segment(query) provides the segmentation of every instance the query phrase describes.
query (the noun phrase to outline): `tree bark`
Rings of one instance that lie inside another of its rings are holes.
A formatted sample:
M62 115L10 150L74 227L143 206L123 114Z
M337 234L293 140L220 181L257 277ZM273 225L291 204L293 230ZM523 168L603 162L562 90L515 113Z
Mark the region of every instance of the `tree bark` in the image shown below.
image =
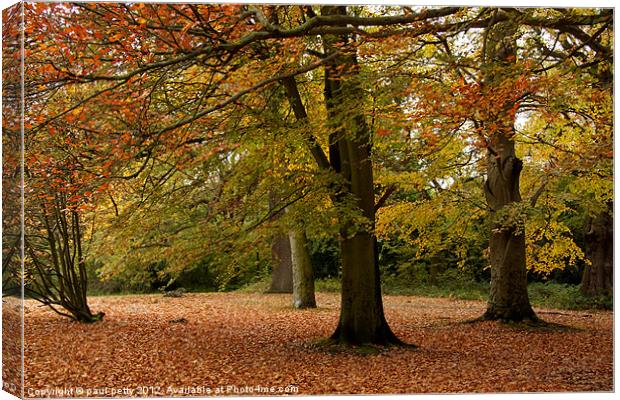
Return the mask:
M354 212L361 214L367 222L363 227L355 223L350 212L342 212L340 220L340 242L342 262L342 278L341 311L338 325L331 338L335 341L350 344L381 344L400 343L389 327L384 315L381 293L376 238L374 234L375 215L373 169L371 158L371 142L370 133L364 117L360 112L360 101L364 96L357 82L358 68L354 47L350 46L346 37L338 36L323 36L325 54L333 54L336 50L344 52L325 68L325 97L329 123L332 127L330 138L330 165L346 182L341 193L335 196L335 201L342 206L349 205L352 197L355 208ZM346 6L321 6L322 15L346 15Z
M283 235L279 235L274 238L272 245L272 264L271 283L267 293L293 293L293 280L291 248L290 246L289 237Z
M398 344L402 343L392 332L385 319L381 295L377 245L374 229L375 215L373 169L370 156L371 148L370 133L358 103L365 96L355 81L357 74L357 64L354 47L349 46L347 37L323 35L325 54L332 55L337 51L342 52L325 67L325 101L331 132L329 136L329 159L325 154L315 138L309 134L307 144L319 168L339 175L343 185L331 185L333 202L337 206L347 210L353 197L355 211L367 219L367 224L363 227L355 226L351 213L346 211L340 215L340 238L342 273L341 312L338 325L330 339L340 343L351 344ZM288 99L298 121L305 122L307 115L294 79L288 79L282 82L287 90ZM321 15L346 15L346 6L322 6ZM346 52L342 51L347 46Z
M34 216L31 225L25 227L25 251L30 259L27 266L30 277L26 290L29 295L51 308L54 312L80 322L90 323L102 320L104 312L93 314L88 304L87 293L88 282L84 255L82 249L82 234L80 216L77 211L68 209L66 193L56 193L54 203L45 205L38 204L39 211L38 216L34 206L28 209L29 213ZM32 198L26 197L26 204L33 204ZM35 226L35 219L41 224ZM44 235L38 234L43 231Z
M293 306L296 308L316 308L315 292L313 270L307 246L308 242L305 232L301 229L293 229L289 234L291 253L293 276Z
M293 283L292 266L291 249L289 239L287 235L277 235L273 240L271 248L272 252L272 264L271 283L267 293L293 293ZM269 195L270 208L274 208L278 198L272 191ZM274 219L280 218L281 212L271 217Z
M613 297L613 201L609 201L605 206L604 210L592 217L589 217L586 222L585 237L585 254L591 265L585 267L582 277L581 290L582 294L589 296L609 295ZM609 64L604 64L599 66L597 75L599 87L613 95L613 76L612 69ZM603 135L607 128L604 124L596 123L596 130L600 130Z
M491 269L491 277L490 294L487 309L482 318L486 319L511 321L538 320L530 304L527 289L526 257L525 253L526 249L523 217L512 217L510 221L499 213L507 207L515 207L522 201L520 193L519 180L524 163L516 156L514 137L514 116L504 111L493 121L485 121L489 127L494 124L494 131L489 134L491 138L488 150L487 165L487 178L484 184L484 190L487 202L490 208L491 228L489 245ZM487 63L484 84L487 92L508 77L516 59L516 40L517 26L511 21L502 21L488 28L486 33L485 56Z
M582 279L581 292L585 295L589 296L608 295L613 295L613 218L612 214L613 206L611 203L607 205L607 209L588 219L586 226L586 231L585 235L586 243L586 256L591 263L591 265L585 267Z

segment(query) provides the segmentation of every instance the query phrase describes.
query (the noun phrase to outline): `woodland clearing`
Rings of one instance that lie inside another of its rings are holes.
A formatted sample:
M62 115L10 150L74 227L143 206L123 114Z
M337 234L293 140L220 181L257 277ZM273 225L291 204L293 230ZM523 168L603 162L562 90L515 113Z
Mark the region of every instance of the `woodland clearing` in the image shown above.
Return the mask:
M128 388L139 396L138 388L149 387L150 395L170 396L172 390L215 390L221 386L233 393L244 388L269 387L295 394L505 392L612 391L613 370L612 331L613 313L608 311L575 311L536 309L537 314L552 325L541 327L493 322L464 323L484 313L485 302L405 296L385 296L386 316L398 336L417 348L391 348L384 350L365 348L341 350L316 344L332 333L337 322L339 298L337 294L317 293L318 309L296 310L290 306L290 294L202 293L167 299L159 295L102 296L90 298L93 309L106 311L105 320L91 324L80 324L58 316L33 301L25 301L25 392L58 388L99 389L104 388Z

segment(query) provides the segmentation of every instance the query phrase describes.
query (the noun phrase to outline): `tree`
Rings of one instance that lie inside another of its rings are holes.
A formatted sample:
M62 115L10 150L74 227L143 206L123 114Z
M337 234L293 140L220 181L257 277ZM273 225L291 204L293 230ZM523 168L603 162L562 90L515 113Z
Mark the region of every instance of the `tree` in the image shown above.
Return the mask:
M480 165L486 169L484 189L491 227L489 253L492 273L489 306L484 318L511 320L536 319L527 298L527 283L526 244L537 245L534 240L525 241L527 217L533 210L537 200L547 187L548 180L562 171L545 169L546 176L533 185L528 185L531 195L527 202L521 199L521 179L524 162L517 156L518 144L525 140L515 125L541 117L545 119L558 113L556 99L563 97L559 86L568 82L558 78L579 50L592 41L592 49L602 47L596 36L604 37L610 18L608 11L582 13L574 10L562 11L529 12L524 10L483 8L478 10L475 23L466 28L472 39L468 54L458 47L457 39L448 33L436 36L434 43L437 49L431 56L437 66L418 67L412 87L417 89L413 102L415 126L429 143L449 143L448 137L462 134L466 144L465 149L476 157L476 148L486 153L486 158L479 157ZM566 257L580 254L563 233L564 229L557 229L555 237L565 245L555 247L570 249L564 256L558 255L554 261L563 267ZM582 118L579 111L566 106L562 117L574 123ZM600 63L588 51L577 64ZM541 162L548 167L554 164L552 154L546 153L549 158ZM564 131L549 130L554 142ZM460 188L459 179L453 177L455 184L448 180L448 187ZM463 178L470 181L480 176L478 171ZM557 41L547 40L543 32L559 37ZM572 74L583 77L583 69L579 66ZM581 29L594 32L592 37ZM525 146L521 146L522 151L531 152ZM583 43L573 43L575 38Z
M356 344L370 343L379 344L400 343L389 327L384 315L381 293L376 237L374 233L375 219L375 206L373 172L371 157L371 133L365 120L360 102L364 99L358 79L358 65L354 47L346 36L325 35L322 40L325 54L330 55L343 50L325 69L325 100L329 125L331 129L329 147L330 167L343 178L342 192L335 195L336 202L353 201L361 223L354 220L352 215L342 215L340 223L340 242L342 262L342 285L340 317L338 326L332 337L335 341ZM347 14L347 7L321 6L321 13L326 16Z
M23 227L24 249L24 285L25 293L51 308L54 312L78 321L88 323L102 320L104 312L93 313L88 304L87 297L86 246L83 239L87 228L84 223L84 215L91 209L102 189L99 182L77 168L70 154L81 149L81 134L68 129L58 132L51 129L37 132L28 132L24 139L25 159L27 167L24 178L28 188L24 191L24 223ZM35 96L25 97L33 103L41 100ZM27 119L33 118L31 114L26 114Z
M370 132L362 114L353 113L353 118L348 118L346 114L360 109L360 91L356 76L357 64L354 47L349 47L350 54L337 56L325 69L324 93L327 112L327 123L331 130L329 137L329 160L312 136L309 142L311 152L320 168L328 170L339 175L344 183L331 195L335 205L348 206L347 202L353 200L354 214L340 214L340 241L342 268L342 288L341 313L338 326L332 337L334 341L353 344L370 343L381 344L400 343L389 327L383 313L379 275L378 256L376 249L374 202L374 187L372 175ZM298 121L303 124L308 117L300 97L297 85L293 78L283 80L289 101ZM338 46L347 46L347 39L335 36L323 37L324 52L329 56L340 52ZM322 15L346 15L346 7L323 6L321 10ZM362 223L356 223L355 217L363 219Z
M483 318L514 321L538 320L529 302L527 287L524 222L519 214L518 208L521 201L520 186L520 177L524 162L516 156L514 136L515 114L508 109L500 111L495 120L485 120L485 129L490 130L487 163L487 177L484 184L485 194L491 213L492 223L489 248L491 265L491 286L488 306ZM514 73L514 67L517 56L516 43L517 25L510 21L503 21L495 24L486 30L485 55L486 61L483 91L489 96L503 83L507 75Z
M294 293L294 277L292 252L291 243L291 236L279 233L273 239L271 247L272 257L272 263L271 282L267 293ZM270 208L276 207L277 199L275 193L271 192L269 196ZM284 213L282 211L272 216L272 219L277 219Z
M304 231L298 228L292 230L289 234L290 247L291 251L293 287L293 306L296 308L316 308L316 301L315 296L313 271L308 248L308 240Z
M290 237L279 235L273 239L272 248L272 264L271 281L269 289L266 291L269 293L293 293L293 266L291 252Z
M2 72L8 78L3 86L3 143L6 150L3 158L4 204L3 209L4 223L12 225L3 232L3 278L7 278L5 289L33 297L58 313L82 322L93 322L102 318L103 313L93 314L88 307L86 295L86 275L82 242L82 229L81 214L96 190L96 184L85 184L84 176L78 173L69 154L80 145L81 137L68 130L62 132L61 137L53 135L59 132L53 129L34 132L29 129L44 118L39 112L53 112L67 104L60 101L57 105L48 105L45 91L33 88L32 82L40 77L34 64L28 56L34 45L27 36L21 37L21 28L29 34L31 26L29 22L16 25L4 20L8 35L14 28L20 28L20 43L3 36L3 46L7 45L3 60L9 61ZM15 7L8 13L3 14L5 18L21 17L24 8ZM72 92L56 88L61 97L71 98Z
M103 318L104 312L92 313L87 301L87 277L83 247L83 228L79 212L68 203L68 195L64 192L59 192L45 198L45 201L37 204L41 209L28 208L28 226L25 236L26 258L26 292L37 300L51 308L54 312L78 321L88 323L99 321Z
M611 295L613 290L613 233L612 202L606 208L593 217L589 217L587 222L585 235L586 243L586 255L591 264L585 267L582 280L581 290L584 295Z

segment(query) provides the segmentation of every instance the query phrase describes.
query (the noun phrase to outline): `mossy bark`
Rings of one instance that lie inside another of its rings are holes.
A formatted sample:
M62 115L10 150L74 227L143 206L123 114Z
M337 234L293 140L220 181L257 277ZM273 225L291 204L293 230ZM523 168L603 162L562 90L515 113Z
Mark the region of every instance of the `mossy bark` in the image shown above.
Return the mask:
M293 229L289 234L290 246L291 250L293 285L293 306L296 308L316 308L315 292L313 270L307 246L308 241L305 232L300 229Z

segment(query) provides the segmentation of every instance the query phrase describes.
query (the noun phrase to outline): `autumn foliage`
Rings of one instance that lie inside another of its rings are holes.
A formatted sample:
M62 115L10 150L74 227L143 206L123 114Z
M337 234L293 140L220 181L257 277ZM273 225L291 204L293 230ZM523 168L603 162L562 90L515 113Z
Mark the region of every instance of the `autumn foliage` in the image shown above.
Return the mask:
M161 315L154 311L155 297L139 297L143 311L119 311L126 300L88 299L90 284L120 283L117 291L168 291L185 283L208 282L208 289L224 291L261 281L277 263L273 243L280 239L293 248L292 277L294 289L304 288L308 306L315 306L313 277L337 277L341 283L340 317L334 318L334 298L318 295L319 311L306 313L308 332L296 327L276 328L282 318L300 319L290 311L283 314L261 304L259 316L280 335L254 327L266 340L287 342L303 364L316 358L334 368L324 353L303 353L301 342L329 335L333 346L421 345L424 353L390 351L376 355L406 369L409 357L419 357L423 371L432 371L434 353L456 350L434 336L419 308L407 315L408 299L390 299L385 313L381 288L387 278L405 287L438 282L438 276L464 276L490 285L487 311L475 304L447 312L454 321L472 317L544 324L541 320L581 325L581 315L550 317L532 310L526 285L532 281L582 281L584 297L611 296L611 232L603 228L613 217L613 9L209 4L27 2L3 11L3 261L3 283L17 293L21 289L59 314L83 322L106 321L84 328L33 310L28 353L38 374L25 380L34 387L49 379L60 385L86 357L87 350L72 352L73 362L59 368L59 361L34 356L53 341L33 339L49 324L52 331L76 337L76 330L104 343L112 332L133 337L130 318L146 322L143 328L165 333L148 346L180 346L193 355L188 363L203 365L206 348L185 349L185 344L218 337L218 329L230 330L237 345L247 338L233 304L238 297L223 296L221 304L204 294L216 314L230 319L231 325L208 325L193 296L187 304L188 332L168 322L175 310L167 304ZM470 379L452 386L434 375L434 385L410 386L401 384L393 367L383 368L384 386L367 379L357 390L321 380L326 371L286 378L262 365L255 367L278 382L311 382L309 392L495 391L500 386ZM514 369L510 356L518 353L527 332L507 331L487 322L467 326L467 371L478 356L487 361L495 354L487 339L497 334L512 344L501 351L504 369ZM567 384L552 369L560 360L545 353L549 364L531 366L555 383L501 380L506 390L609 390L606 374L590 386L580 381ZM601 325L589 333L554 333L568 350L572 343L592 352L595 333L609 345L607 315L594 315ZM157 367L140 378L157 382L158 371L169 371L168 358L159 358ZM577 373L607 374L608 366L602 362L590 371L576 357ZM532 353L542 349L546 336L536 333ZM106 363L81 369L100 376ZM174 367L187 372L192 369L175 361ZM41 369L50 363L64 373ZM347 353L347 362L353 367L358 359ZM452 356L442 356L441 363L456 362ZM224 365L213 370L227 377ZM460 331L449 325L444 335ZM258 341L248 341L247 353Z

